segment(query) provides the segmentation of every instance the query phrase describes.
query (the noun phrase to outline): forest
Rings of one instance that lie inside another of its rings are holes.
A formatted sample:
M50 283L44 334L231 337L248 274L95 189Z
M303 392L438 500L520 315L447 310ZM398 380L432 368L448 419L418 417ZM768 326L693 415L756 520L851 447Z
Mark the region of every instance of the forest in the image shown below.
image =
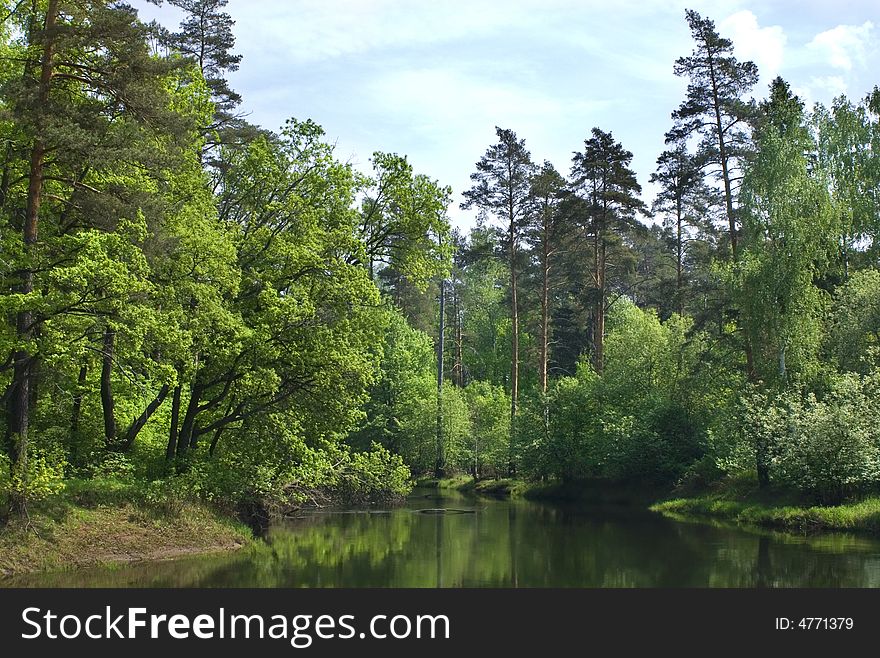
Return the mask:
M649 483L667 491L698 490L738 478L796 493L811 503L833 505L874 492L880 481L880 92L808 108L781 77L760 90L756 64L738 60L713 20L692 10L685 17L692 39L669 66L687 84L649 181L637 181L630 151L605 128L587 126L570 162L533 162L525 137L504 126L475 162L462 207L480 216L468 235L449 225L453 191L402 154L376 151L367 174L341 159L317 120L301 116L271 129L249 123L227 78L241 62L225 0L167 0L186 15L175 32L140 20L130 5L108 0L0 1L0 385L3 443L0 459L0 518L14 520L59 498L97 490L170 510L194 501L230 511L253 505L276 510L302 505L389 503L406 495L417 477L513 478L531 483ZM650 182L660 193L647 201L641 185Z

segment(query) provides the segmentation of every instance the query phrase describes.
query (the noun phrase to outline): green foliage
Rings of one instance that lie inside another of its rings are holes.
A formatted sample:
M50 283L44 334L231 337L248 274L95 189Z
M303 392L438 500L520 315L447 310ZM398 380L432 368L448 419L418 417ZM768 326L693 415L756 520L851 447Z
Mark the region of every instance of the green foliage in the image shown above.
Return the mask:
M841 370L868 374L879 364L880 352L880 273L875 269L867 269L853 273L850 279L836 290L827 341L828 351Z
M105 455L98 464L96 464L93 470L93 476L97 478L119 478L123 480L130 478L134 473L134 466L129 457L123 454L115 452L112 452Z
M733 274L736 296L753 353L757 375L767 382L784 381L791 376L808 378L816 375L826 294L814 284L823 274L833 250L837 227L825 180L820 172L811 171L806 155L814 145L804 123L802 105L782 80L776 80L773 87L773 96L764 106L765 119L758 136L758 150L747 169L743 189L745 251Z
M579 365L577 377L557 379L545 398L533 401L524 413L522 433L519 443L523 452L523 464L530 476L574 480L589 477L604 477L622 480L674 482L703 455L705 448L705 399L690 392L693 382L699 380L702 344L692 337L688 338L689 322L674 316L662 324L653 312L645 312L628 302L621 302L612 313L606 345L606 369L600 378L584 361Z
M376 152L372 159L374 176L363 183L366 189L357 233L363 245L366 260L372 275L377 265L386 265L403 275L419 290L424 290L429 280L448 271L451 255L450 228L445 214L451 199L451 189L440 185L425 175L416 175L405 156Z
M466 354L466 373L470 379L489 382L495 385L505 385L510 373L511 345L511 325L505 287L510 275L502 261L495 258L495 252L501 248L497 238L485 225L479 225L472 230L467 251L462 256L468 260L462 272L461 301L464 310L462 321L463 350Z
M415 473L426 473L434 470L437 458L437 388L435 382L431 386L418 391L418 397L407 398L400 405L400 421L401 439L400 454ZM471 438L471 431L469 411L465 397L461 390L445 382L442 391L442 446L447 469L451 471L463 470L469 467L467 445Z
M880 439L873 410L880 399L878 391L878 373L866 377L850 373L838 377L829 393L821 398L808 391L795 389L770 396L758 391L743 396L731 410L721 425L712 432L712 453L719 467L729 473L745 473L754 468L755 450L763 445L769 455L769 471L772 482L791 486L821 502L838 504L847 496L872 485L880 478Z
M436 405L436 359L430 337L423 332L411 327L396 309L388 308L384 314L386 326L380 350L380 372L371 389L369 400L365 406L366 418L348 440L351 444L365 450L373 443L378 443L395 451L401 450L404 440L403 427L411 423L404 409L411 401L424 398L428 405L432 399ZM436 412L431 416L436 418Z
M188 504L198 501L202 492L202 473L197 470L191 470L184 473L146 483L141 492L143 502L168 516L178 516Z
M346 453L347 458L339 470L333 490L339 501L346 505L359 505L368 504L377 505L398 502L412 489L410 471L401 456L393 454L379 444L373 444L370 451Z
M588 364L580 363L576 377L564 377L555 381L549 390L546 400L530 400L523 407L518 428L519 437L517 443L521 455L520 466L523 473L534 479L545 477L574 480L599 474L606 451L604 445L605 435L597 433L596 429L607 430L607 426L598 428L599 421L592 412L597 410L597 391L599 380Z
M829 396L820 402L810 395L802 399L785 399L785 430L777 435L770 476L779 481L792 484L802 491L815 495L821 503L839 504L846 496L875 482L880 478L880 432L877 428L875 409L880 398L877 387L877 375L867 380L851 375L843 377Z
M25 466L19 462L10 466L7 457L6 464L0 463L0 467L6 466L4 473L0 480L0 500L18 503L22 501L37 503L61 492L64 488L64 477L66 463L56 455L36 449L30 448Z
M493 385L484 381L476 381L469 384L463 391L468 406L470 423L470 434L465 438L466 444L465 453L469 471L477 478L487 475L498 475L506 473L510 456L509 451L510 423L510 399L502 387Z

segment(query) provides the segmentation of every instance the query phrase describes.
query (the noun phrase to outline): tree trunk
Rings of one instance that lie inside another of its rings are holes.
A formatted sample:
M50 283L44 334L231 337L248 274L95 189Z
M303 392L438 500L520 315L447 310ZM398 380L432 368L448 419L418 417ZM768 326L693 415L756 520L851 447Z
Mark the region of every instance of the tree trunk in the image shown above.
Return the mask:
M745 343L745 348L747 377L750 382L755 383L758 381L758 375L755 367L753 347L752 346L751 340L746 334Z
M11 464L16 468L25 469L27 462L27 443L29 415L30 355L25 351L17 351L14 356L14 363L13 378L9 391L7 416L9 453ZM30 317L30 313L20 313L19 320L25 315Z
M453 292L454 324L453 328L454 334L454 358L453 377L455 385L460 388L464 386L463 367L462 325L462 316L460 300L458 288L453 285Z
M606 248L604 241L600 240L598 249L599 253L599 265L597 271L597 284L598 291L597 295L594 343L595 354L594 365L596 373L601 375L604 370L604 342L606 315L606 299L607 295L606 286Z
M713 102L715 117L715 125L718 142L720 163L722 170L722 178L724 187L726 212L728 220L731 245L731 252L734 263L738 260L738 241L735 216L733 205L732 188L730 180L727 146L724 137L724 129L718 92L718 85L713 61L710 58L709 65L710 79L712 87Z
M786 347L784 343L781 343L779 347L778 354L778 372L781 382L785 382L787 378L786 353Z
M511 378L511 414L508 468L510 475L514 475L516 470L514 454L515 428L518 403L519 368L519 324L518 305L517 276L515 263L516 259L516 238L514 220L511 213L510 231L511 235L510 254L511 301L512 339Z
M131 448L137 436L141 430L146 424L150 418L165 400L170 389L170 385L164 384L154 400L152 400L142 414L132 422L125 434L122 443L122 450L127 451Z
M731 244L731 248L732 258L735 263L738 259L738 242L735 215L732 198L732 188L730 178L725 146L723 137L719 137L719 145L721 156L722 176L724 184L726 208L728 219Z
M195 421L198 411L198 407L202 391L201 387L197 385L192 385L190 392L190 397L183 423L182 424L177 444L177 456L181 457L190 449L195 447L196 443L194 428Z
M445 281L441 281L439 295L439 332L437 354L437 416L436 439L436 457L434 474L437 479L445 476L445 462L443 438L443 396L444 362L445 316Z
M100 384L100 390L102 405L105 440L106 445L110 446L115 443L117 436L117 428L115 416L115 405L112 388L112 371L114 354L115 332L108 327L103 331L102 366Z
M768 447L764 439L758 439L756 447L756 469L759 488L764 489L769 486L770 481L769 474L769 462Z
M2 176L0 176L0 207L4 206L8 195L10 184L10 171L12 156L13 155L12 142L10 141L7 145Z
M542 260L541 264L542 270L541 315L540 342L540 384L542 393L546 394L548 386L549 337L549 295L550 253L548 241L548 232L545 219L542 241Z
M220 427L215 430L209 449L209 456L213 457L214 454L225 427Z
M678 311L680 316L684 316L683 305L683 222L683 217L681 193L677 194L676 205L677 214L676 225L677 268L676 273L676 292Z
M173 393L169 437L166 452L166 461L170 461L175 457L178 445L179 425L179 417L181 400L182 384L178 384L175 388Z
M30 269L37 242L44 176L44 161L46 149L42 133L44 118L40 113L47 109L54 62L54 31L57 21L59 0L49 0L45 16L39 84L37 96L37 106L39 110L36 117L37 131L31 146L29 169L29 179L23 230L23 238L26 266L20 273L19 292L23 295L32 294L34 287L34 272ZM12 385L7 421L11 438L11 458L15 469L24 476L27 471L28 437L30 412L30 387L33 356L25 349L15 351ZM17 336L20 343L25 344L31 340L33 335L33 314L28 308L17 313L16 324ZM25 497L16 495L11 505L21 514L27 509ZM32 46L36 36L32 33L28 39Z

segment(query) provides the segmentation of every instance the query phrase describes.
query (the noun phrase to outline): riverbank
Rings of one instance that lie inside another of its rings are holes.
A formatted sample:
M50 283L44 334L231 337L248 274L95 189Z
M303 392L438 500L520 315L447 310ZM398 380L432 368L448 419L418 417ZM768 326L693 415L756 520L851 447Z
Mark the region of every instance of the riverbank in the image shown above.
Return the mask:
M807 506L769 501L765 498L760 500L727 492L721 492L688 498L673 499L651 505L650 509L673 518L719 519L739 524L804 533L828 531L847 531L880 534L880 497L875 496L836 506Z
M35 572L168 559L184 556L237 550L252 543L253 535L245 525L200 504L187 504L171 512L136 503L119 501L82 504L67 496L29 510L28 518L12 519L0 528L0 575L12 575Z
M514 498L522 496L534 486L521 480L507 478L503 479L492 479L476 480L472 477L467 475L460 475L455 477L436 479L438 478L423 478L416 480L415 487L442 490L452 490L467 494L481 495L496 498Z
M523 498L528 500L567 503L578 503L592 505L633 505L648 506L663 497L668 492L655 486L611 481L598 479L573 482L530 482L513 478L489 479L476 480L467 474L454 477L441 479L429 478L416 480L416 487L444 490L452 490L465 494L504 499L509 498Z
M522 498L539 501L576 503L593 505L616 504L641 506L673 518L695 520L718 520L742 525L804 533L828 531L844 531L880 534L880 496L872 496L835 506L810 505L789 491L774 489L762 491L751 480L729 480L711 491L693 492L683 497L669 498L670 492L661 488L595 480L573 483L531 483L514 479L491 479L476 481L469 476L458 476L453 478L418 480L417 486L497 498Z

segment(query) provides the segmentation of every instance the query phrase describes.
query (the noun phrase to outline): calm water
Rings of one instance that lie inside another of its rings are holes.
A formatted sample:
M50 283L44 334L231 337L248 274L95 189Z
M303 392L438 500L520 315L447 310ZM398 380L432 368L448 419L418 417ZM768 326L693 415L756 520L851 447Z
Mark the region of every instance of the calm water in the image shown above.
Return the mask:
M411 499L407 507L387 513L316 513L272 529L265 545L232 554L29 577L0 581L4 586L187 587L734 587L880 587L880 541L844 535L806 537L778 534L757 534L733 528L672 521L655 514L621 507L575 508L530 503L437 497L423 492ZM437 515L421 513L417 510L440 507L464 509L474 513Z

